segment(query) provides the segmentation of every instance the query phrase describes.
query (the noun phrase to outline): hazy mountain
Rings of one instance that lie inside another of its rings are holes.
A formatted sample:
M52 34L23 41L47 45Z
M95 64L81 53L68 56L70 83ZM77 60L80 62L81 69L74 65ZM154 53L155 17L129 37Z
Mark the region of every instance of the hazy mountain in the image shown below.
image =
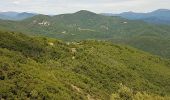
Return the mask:
M0 19L4 19L8 18L8 17L2 14L0 14Z
M126 18L132 20L142 20L146 22L158 24L166 24L170 25L170 10L166 9L159 9L157 10L152 12L146 13L140 13L130 12L126 12L119 14L104 14L102 15L113 16L120 16L124 18Z
M72 14L64 14L55 16L39 15L17 22L18 21L5 21L1 20L0 23L0 29L2 30L13 31L22 32L27 34L36 35L41 35L56 38L67 41L75 41L91 39L104 40L108 40L113 42L127 44L148 52L159 55L163 57L167 57L170 58L170 45L169 47L170 39L170 26L149 24L142 21L135 21L129 20L119 17L105 16L97 14L87 11L83 10Z
M23 13L13 12L0 12L0 19L7 20L21 20L32 17L36 15L38 14L33 13L21 12Z
M7 16L14 17L18 15L20 13L16 12L12 12L8 11L10 12L0 12L0 14Z
M21 20L32 17L38 14L31 13L23 12L24 13L19 13L16 17L17 20Z
M88 41L72 42L74 43L67 42L67 43L54 39L42 37L29 37L23 34L16 33L12 32L0 32L0 99L12 99L35 100L95 100L110 100L110 96L114 100L118 98L121 100L141 100L141 98L144 100L169 100L170 92L170 61L150 54L136 49L131 47L109 43L110 42L94 41L95 40Z

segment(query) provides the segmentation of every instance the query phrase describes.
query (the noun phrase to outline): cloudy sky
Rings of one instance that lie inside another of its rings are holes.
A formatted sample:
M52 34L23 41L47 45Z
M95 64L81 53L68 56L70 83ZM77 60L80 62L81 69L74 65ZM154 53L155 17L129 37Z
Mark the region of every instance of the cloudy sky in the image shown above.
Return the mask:
M75 12L81 10L89 10L98 13L107 13L105 12L113 13L117 13L129 11L140 12L147 12L162 8L166 9L170 9L170 0L0 0L0 11L8 11L27 12L33 12L45 14L53 14L70 13Z

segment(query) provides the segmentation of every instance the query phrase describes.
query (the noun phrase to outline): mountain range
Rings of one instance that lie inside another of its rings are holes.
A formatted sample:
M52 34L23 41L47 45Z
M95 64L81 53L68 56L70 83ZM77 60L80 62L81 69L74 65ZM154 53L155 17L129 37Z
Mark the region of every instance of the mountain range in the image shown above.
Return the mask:
M131 20L141 20L149 23L158 24L163 24L170 25L170 10L166 9L159 9L151 12L143 13L130 12L132 11L128 12L124 12L119 14L105 13L101 13L102 15L109 16L118 16ZM26 19L32 17L39 14L36 13L32 13L24 12L18 13L20 12L14 12L10 11L12 12L8 11L10 12L0 12L0 19L7 20L21 20ZM51 16L50 14L49 16Z
M7 20L21 20L32 17L36 15L38 14L33 13L21 12L23 13L13 12L0 12L0 19Z
M103 13L103 15L110 16L120 16L127 19L132 20L142 20L146 22L157 24L166 24L170 25L170 10L166 9L159 9L151 12L145 13L126 12L118 14L107 13Z
M105 16L91 12L83 10L72 14L65 14L53 16L43 15L37 15L33 17L25 19L26 20L18 21L0 20L0 30L12 31L17 32L22 32L26 34L37 36L41 35L50 37L54 38L58 38L65 41L76 41L93 39L111 41L115 43L127 44L142 50L149 52L153 54L159 55L163 57L170 58L170 45L169 47L170 39L170 26L166 25L160 25L150 24L142 21L130 20L115 16Z
M34 15L25 13L20 14L13 12L3 14L3 16L10 16L15 19L1 19L0 22L0 100L81 100L170 100L170 26L165 24L159 24L149 23L142 20L135 19L135 20L124 18L120 16L108 16L91 12L86 10L82 10L75 13L56 15L52 16L39 14ZM15 16L27 16L19 19ZM26 15L32 15L29 17Z

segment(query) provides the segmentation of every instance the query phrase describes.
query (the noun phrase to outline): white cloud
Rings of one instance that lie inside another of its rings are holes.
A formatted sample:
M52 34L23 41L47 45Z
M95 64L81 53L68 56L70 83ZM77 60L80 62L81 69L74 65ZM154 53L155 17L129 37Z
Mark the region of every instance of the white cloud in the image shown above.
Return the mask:
M11 3L16 4L20 4L20 1L14 1Z
M75 12L82 9L87 10L93 11L98 13L105 12L112 12L117 13L126 11L145 12L150 11L161 8L165 8L170 9L169 3L170 5L170 0L0 0L0 8L2 12L2 10L9 11L21 11L19 12L25 11L41 13L50 14L69 13Z

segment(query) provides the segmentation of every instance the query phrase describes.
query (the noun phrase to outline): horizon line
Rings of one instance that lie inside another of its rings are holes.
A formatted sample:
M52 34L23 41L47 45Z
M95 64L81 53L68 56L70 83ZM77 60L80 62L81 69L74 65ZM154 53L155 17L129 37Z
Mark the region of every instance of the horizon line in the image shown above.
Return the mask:
M11 11L13 10L7 11L0 11L0 13L12 12L19 13L30 13L37 14L50 15L54 15L67 14L75 13L81 11L85 10L86 11L92 12L98 14L103 14L101 13L105 14L109 13L107 14L119 14L127 12L140 13L148 13L153 12L159 10L170 10L170 9L166 8L160 8L158 9L152 10L143 12L131 11L132 10L128 11L125 11L117 13L111 12L105 12L97 13L97 12L84 9L75 11L75 12L62 13L54 14L48 14L35 12L29 11Z

